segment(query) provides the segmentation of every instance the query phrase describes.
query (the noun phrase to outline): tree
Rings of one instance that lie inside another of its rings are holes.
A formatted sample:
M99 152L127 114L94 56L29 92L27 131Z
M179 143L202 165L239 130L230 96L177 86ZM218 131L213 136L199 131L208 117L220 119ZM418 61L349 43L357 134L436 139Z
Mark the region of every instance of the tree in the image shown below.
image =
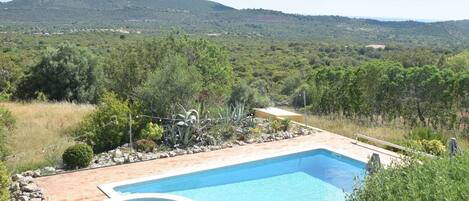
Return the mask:
M46 95L48 99L56 101L74 101L82 103L97 102L101 90L100 81L102 78L102 70L96 56L92 54L89 50L67 43L61 45L55 49L48 49L41 58L39 63L33 66L27 74L26 78L21 82L17 95L20 99L35 99L38 93L42 93Z
M179 63L194 68L189 71L194 72L201 77L201 89L196 93L198 103L205 105L217 105L221 104L230 91L233 80L233 75L232 68L228 60L227 54L223 47L203 39L192 39L187 36L176 31L173 31L166 36L162 38L149 41L143 41L126 44L124 47L120 47L111 57L106 68L106 74L108 75L107 84L110 89L114 91L122 98L127 99L134 100L137 92L141 85L148 82L151 74L155 80L154 72L160 71L168 65L168 60L172 60L174 56L178 57Z
M9 95L15 92L16 88L17 82L20 78L22 73L22 71L19 66L18 66L15 58L10 55L2 53L0 53L0 97L3 93L5 95Z
M188 64L185 58L179 55L175 55L171 59L167 58L162 62L162 68L152 73L144 84L138 88L137 96L147 110L153 114L159 116L168 117L181 109L180 107L189 108L195 108L198 100L198 96L202 89L203 79L196 67Z
M454 56L447 59L446 66L447 66L457 72L460 72L465 70L469 70L469 51L466 50Z

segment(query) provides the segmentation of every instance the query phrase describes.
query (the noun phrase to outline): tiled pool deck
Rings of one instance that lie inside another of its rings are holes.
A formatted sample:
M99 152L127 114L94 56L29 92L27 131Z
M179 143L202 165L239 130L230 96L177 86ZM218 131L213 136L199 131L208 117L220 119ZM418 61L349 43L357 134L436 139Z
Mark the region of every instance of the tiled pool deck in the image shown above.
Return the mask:
M59 175L39 178L37 180L38 184L43 190L48 201L80 201L84 200L101 201L105 199L106 195L101 192L97 187L99 185L158 175L164 175L195 170L199 170L249 161L313 149L323 148L361 161L366 162L372 153L376 153L380 154L383 164L388 164L399 157L396 153L392 152L373 146L361 143L354 144L355 140L338 135L325 131L292 139L260 144L253 144L215 151L175 157L124 165Z

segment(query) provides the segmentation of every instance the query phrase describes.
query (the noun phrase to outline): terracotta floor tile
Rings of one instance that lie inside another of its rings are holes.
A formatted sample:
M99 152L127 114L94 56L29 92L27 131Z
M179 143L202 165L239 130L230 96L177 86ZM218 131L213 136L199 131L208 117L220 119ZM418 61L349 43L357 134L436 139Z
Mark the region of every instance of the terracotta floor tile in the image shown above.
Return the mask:
M353 144L354 140L325 131L311 135L292 139L260 144L254 144L221 150L190 155L181 156L144 162L91 170L53 176L37 178L37 182L44 192L49 201L63 201L102 200L107 197L97 188L98 185L145 177L211 167L219 165L230 164L259 159L260 158L320 148L325 148L358 160L366 162L372 153L380 153L383 164L388 164L399 157L396 153L372 146L361 143L357 144Z

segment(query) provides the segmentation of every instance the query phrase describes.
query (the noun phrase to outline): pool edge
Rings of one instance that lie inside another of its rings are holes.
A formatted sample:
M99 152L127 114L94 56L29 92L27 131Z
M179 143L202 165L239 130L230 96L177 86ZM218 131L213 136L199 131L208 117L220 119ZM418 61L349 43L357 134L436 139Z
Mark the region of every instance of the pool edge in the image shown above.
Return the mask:
M182 176L182 175L212 170L246 163L249 163L272 158L285 156L302 153L302 152L317 151L327 151L332 153L337 154L352 160L366 164L366 161L361 160L347 154L342 153L339 151L324 147L315 147L317 148L312 148L290 151L279 153L269 154L265 156L256 157L251 159L241 161L237 161L225 163L221 165L208 165L194 169L176 172L174 172L153 176L144 177L140 178L132 179L116 182L106 184L98 185L97 188L109 198L113 198L123 196L114 190L114 188L120 186L127 185L161 179L171 177Z

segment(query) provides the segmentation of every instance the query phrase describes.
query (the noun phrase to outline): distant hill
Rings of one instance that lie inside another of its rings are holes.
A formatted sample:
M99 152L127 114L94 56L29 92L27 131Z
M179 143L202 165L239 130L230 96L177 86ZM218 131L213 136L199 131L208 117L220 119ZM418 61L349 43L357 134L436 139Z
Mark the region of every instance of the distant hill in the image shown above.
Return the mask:
M100 11L107 10L139 9L166 10L170 9L177 10L182 10L202 12L233 10L234 9L221 4L205 0L16 0L8 2L2 4L3 8L16 9L22 9L26 10L35 9L58 10L83 9Z
M393 22L332 16L308 16L288 14L275 11L253 9L239 10L217 3L205 0L14 0L7 3L0 3L0 29L4 31L12 30L28 32L41 31L73 31L100 29L122 28L149 33L156 33L162 28L176 27L195 34L227 35L247 37L278 38L287 38L304 40L349 41L364 43L394 43L418 45L423 44L429 44L469 46L469 21L454 21L427 23L411 21Z

